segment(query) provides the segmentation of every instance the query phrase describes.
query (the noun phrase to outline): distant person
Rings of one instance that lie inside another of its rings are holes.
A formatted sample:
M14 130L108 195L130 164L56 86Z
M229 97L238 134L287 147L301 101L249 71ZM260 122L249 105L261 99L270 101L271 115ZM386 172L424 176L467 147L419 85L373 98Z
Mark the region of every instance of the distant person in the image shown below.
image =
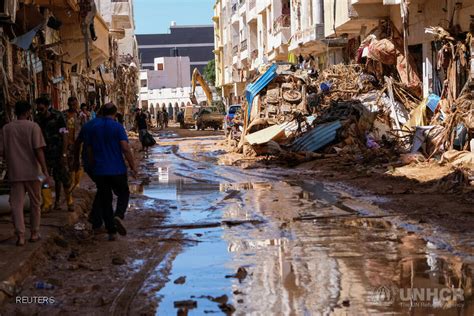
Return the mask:
M148 147L144 145L144 137L148 131L148 120L147 115L141 110L143 109L137 109L137 112L135 120L137 131L138 129L139 139L142 145L142 151L147 151Z
M81 127L89 121L91 116L89 112L87 104L83 103L82 102L80 109L79 116Z
M40 207L41 197L40 197L42 174L45 176L45 181L48 185L52 185L52 181L48 172L44 152L46 145L40 126L38 124L31 121L31 105L25 101L18 101L15 106L15 114L17 119L5 125L2 130L1 155L5 157L8 168L8 179L11 185L10 198L10 202L15 232L17 237L16 246L23 246L25 241L24 205L25 197L25 193L28 193L31 205L30 216L30 229L31 233L30 242L34 242L40 239L39 231L40 227L41 210Z
M163 107L163 122L164 128L167 128L169 123L169 115L167 111Z
M184 110L182 109L178 112L177 117L177 121L180 125L181 128L184 128Z
M68 97L68 110L65 111L64 114L66 120L67 132L67 166L70 173L71 182L71 186L70 190L71 194L67 196L67 207L70 212L74 211L74 204L72 194L73 190L79 185L82 175L82 170L74 171L74 157L75 143L80 131L82 122L78 108L79 103L77 97Z
M163 111L159 110L157 113L157 126L161 131L164 127L164 115Z

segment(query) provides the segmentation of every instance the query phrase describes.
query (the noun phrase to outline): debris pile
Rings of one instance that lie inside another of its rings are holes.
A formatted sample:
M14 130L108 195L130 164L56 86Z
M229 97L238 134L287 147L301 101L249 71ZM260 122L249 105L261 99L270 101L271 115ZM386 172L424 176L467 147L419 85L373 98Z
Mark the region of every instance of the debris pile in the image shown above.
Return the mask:
M280 158L300 160L317 157L321 154L336 154L352 158L388 154L394 157L404 154L422 153L427 159L434 157L440 159L443 153L449 150L473 150L472 132L474 125L474 95L470 90L469 65L468 57L471 53L471 37L465 34L456 40L450 36L437 37L435 41L440 47L439 76L443 83L437 94L433 92L425 99L421 99L421 82L411 59L403 56L399 38L377 40L374 35L370 35L359 47L357 63L331 66L320 73L299 69L293 64L271 65L245 89L247 103L243 106L241 136L235 150L247 155L260 156L276 156ZM462 76L457 75L453 69L460 69Z

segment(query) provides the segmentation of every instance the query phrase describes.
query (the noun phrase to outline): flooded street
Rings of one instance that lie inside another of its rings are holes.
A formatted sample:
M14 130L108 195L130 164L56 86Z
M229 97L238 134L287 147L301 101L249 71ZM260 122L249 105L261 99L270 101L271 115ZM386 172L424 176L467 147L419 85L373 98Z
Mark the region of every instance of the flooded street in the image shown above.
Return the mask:
M146 169L151 176L140 189L144 195L173 205L164 223L157 230L180 229L188 243L172 262L168 282L154 293L159 302L156 315L190 314L197 315L212 313L246 315L314 315L325 314L348 315L383 314L442 315L473 315L472 284L473 266L471 257L452 248L442 233L425 236L413 223L405 222L403 217L388 213L369 202L376 197L353 198L343 186L319 182L312 173L276 168L245 169L217 164L220 153L215 144L223 139L218 136L178 139L174 134L161 135L160 143L146 159ZM145 281L143 289L154 288L154 276Z

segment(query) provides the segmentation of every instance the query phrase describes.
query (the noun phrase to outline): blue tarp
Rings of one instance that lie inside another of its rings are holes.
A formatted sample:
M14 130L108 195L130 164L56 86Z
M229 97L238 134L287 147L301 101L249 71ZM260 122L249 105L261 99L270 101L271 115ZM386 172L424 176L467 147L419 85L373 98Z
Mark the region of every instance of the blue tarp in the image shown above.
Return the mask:
M274 64L263 74L253 83L247 85L246 90L246 97L248 104L248 120L250 119L250 115L254 98L258 95L258 93L264 89L277 75L277 66L278 65Z
M292 145L291 149L296 152L301 151L313 152L319 149L332 142L336 139L336 133L338 129L342 126L340 121L336 121L332 122L319 125L294 142Z
M38 31L42 28L44 24L40 24L28 32L20 36L14 38L11 42L13 44L25 50L28 50L32 42Z

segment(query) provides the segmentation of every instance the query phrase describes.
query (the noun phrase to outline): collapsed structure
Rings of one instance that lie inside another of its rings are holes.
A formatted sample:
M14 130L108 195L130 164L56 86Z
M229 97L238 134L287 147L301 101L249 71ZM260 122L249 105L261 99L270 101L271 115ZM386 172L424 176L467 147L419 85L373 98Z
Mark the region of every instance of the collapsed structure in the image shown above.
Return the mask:
M437 74L443 84L426 98L422 98L421 81L413 62L404 49L403 38L389 23L384 23L371 33L354 52L355 60L349 65L333 65L319 73L312 68L306 69L299 64L282 63L269 65L261 69L262 74L246 87L246 100L241 117L241 136L235 144L237 150L249 155L269 155L297 159L320 156L308 153L318 152L328 154L344 155L353 159L359 157L388 153L402 154L406 157L424 155L422 159L437 158L467 167L471 173L474 169L474 143L472 139L474 124L474 87L472 67L474 63L473 26L469 31L452 34L440 27L427 28L426 32L432 35L438 51Z

